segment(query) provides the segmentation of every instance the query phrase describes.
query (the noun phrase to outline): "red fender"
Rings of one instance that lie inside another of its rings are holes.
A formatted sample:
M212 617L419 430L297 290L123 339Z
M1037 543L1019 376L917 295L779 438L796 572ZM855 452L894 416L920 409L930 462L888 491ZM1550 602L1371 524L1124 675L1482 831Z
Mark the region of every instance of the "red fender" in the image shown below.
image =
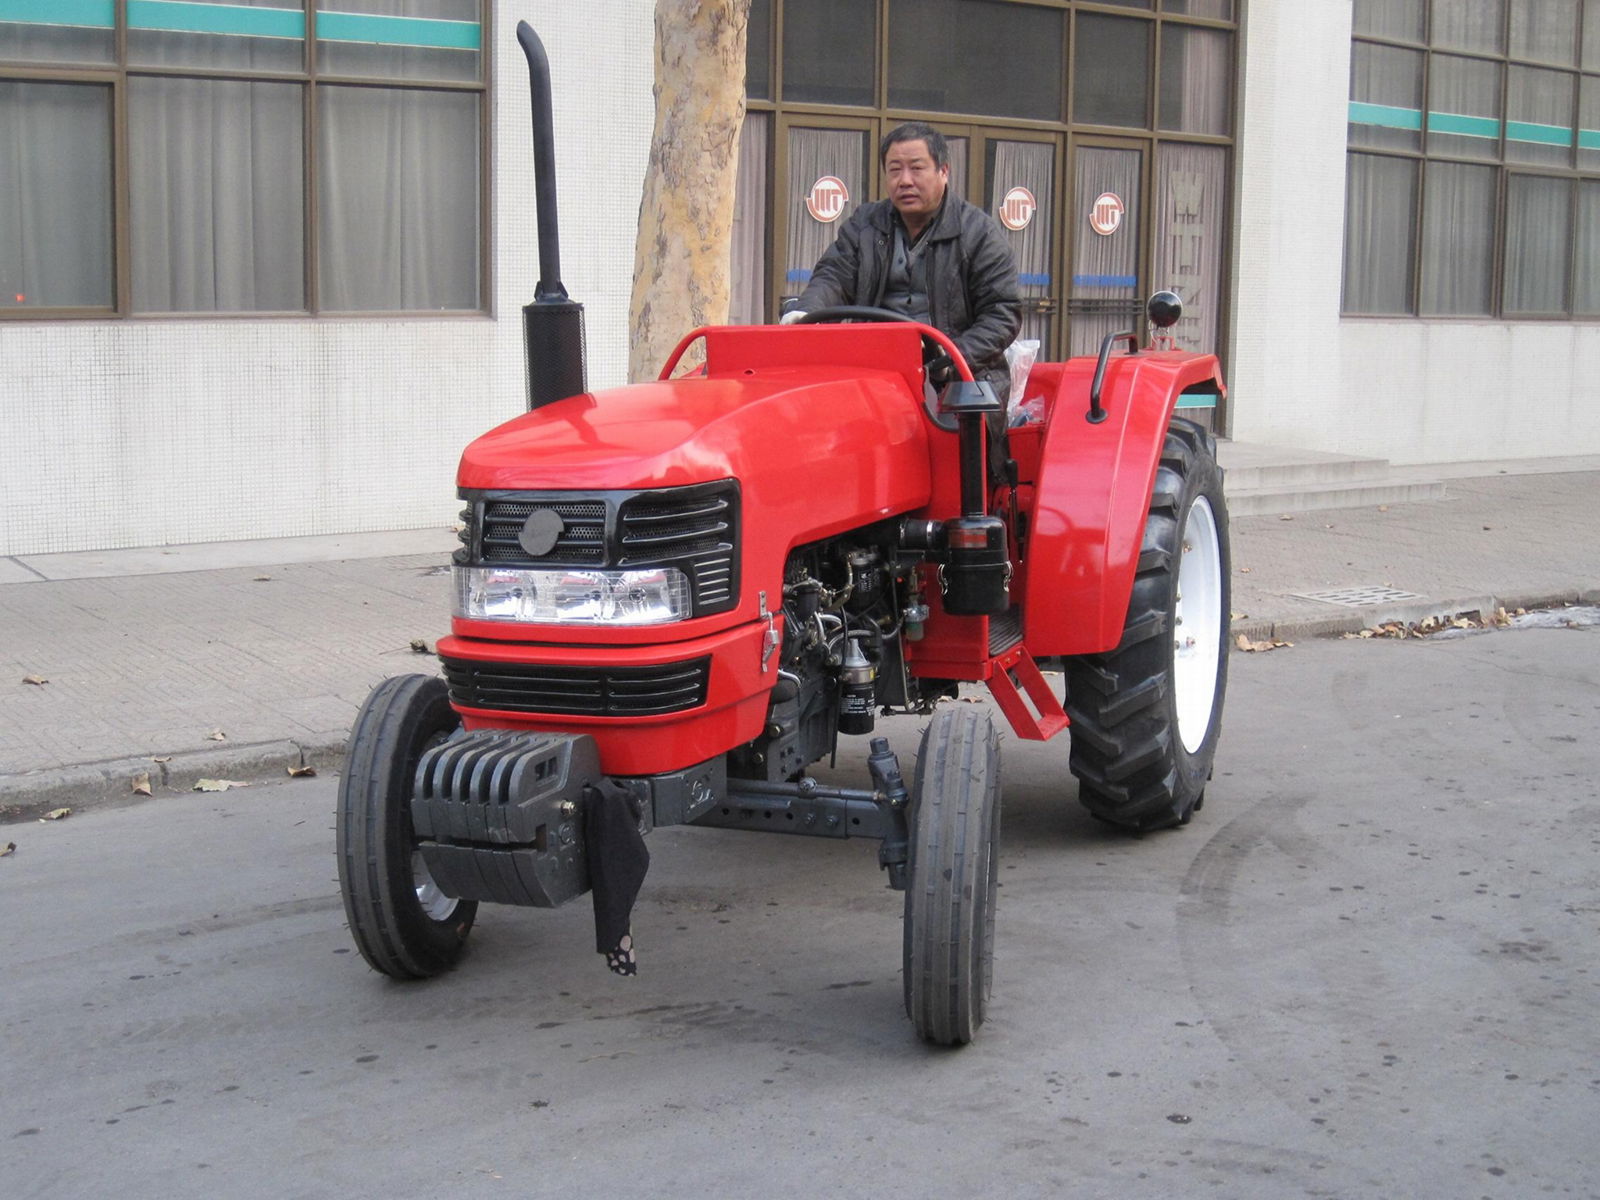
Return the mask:
M1033 656L1085 654L1113 649L1121 639L1155 477L1168 423L1184 390L1223 392L1216 357L1172 351L1111 358L1101 395L1107 418L1097 426L1086 419L1096 359L1088 357L1035 367L1028 385L1029 395L1043 393L1049 405L1034 495L1023 595L1024 641Z

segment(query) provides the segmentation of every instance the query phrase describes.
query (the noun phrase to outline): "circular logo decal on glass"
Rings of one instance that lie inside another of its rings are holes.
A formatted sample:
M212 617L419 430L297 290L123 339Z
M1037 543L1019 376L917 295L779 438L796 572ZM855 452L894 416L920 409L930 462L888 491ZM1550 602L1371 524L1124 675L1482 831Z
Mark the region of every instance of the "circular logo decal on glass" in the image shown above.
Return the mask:
M842 180L829 174L816 179L809 192L806 201L807 210L814 219L821 223L831 223L842 215L849 201L848 189Z
M999 219L1006 229L1019 233L1029 225L1037 209L1037 200L1030 190L1022 186L1016 186L1007 191L998 209Z
M1107 192L1100 195L1093 204L1089 217L1090 226L1097 234L1108 236L1115 233L1120 227L1125 210L1124 202L1116 193Z

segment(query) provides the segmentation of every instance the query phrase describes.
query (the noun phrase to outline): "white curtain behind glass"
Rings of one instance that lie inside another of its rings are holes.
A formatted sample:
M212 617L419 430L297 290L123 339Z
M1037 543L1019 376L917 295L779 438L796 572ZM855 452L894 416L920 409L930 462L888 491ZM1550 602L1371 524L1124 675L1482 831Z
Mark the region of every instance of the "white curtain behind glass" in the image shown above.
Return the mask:
M1505 313L1553 314L1565 311L1568 274L1568 230L1570 221L1571 183L1564 179L1530 176L1512 176L1507 184L1506 237L1503 304Z
M1169 25L1163 32L1161 123L1163 127L1187 132L1225 135L1230 132L1230 109L1233 80L1230 57L1231 36L1223 32Z
M833 241L845 220L864 199L866 134L852 131L794 128L789 133L789 151L787 217L787 265L783 291L785 295L797 295L802 291L818 258ZM839 218L829 223L818 222L807 210L806 199L815 180L830 174L844 183L850 197Z
M1498 53L1503 51L1504 0L1431 0L1431 39L1434 47L1467 50L1488 53Z
M967 198L969 143L967 137L947 137L946 141L950 168L948 187L951 193L964 199Z
M350 311L472 309L479 307L478 95L468 93L325 85L316 89L320 107L319 248L319 291L323 310Z
M1053 192L1054 166L1054 145L1047 143L1001 141L994 143L994 170L988 207L994 214L1010 189L1020 186L1028 189L1036 201L1035 210L1027 225L1019 232L1001 227L1015 257L1022 280L1018 292L1024 300L1035 300L1052 294L1054 281L1051 277L1051 238L1055 208ZM1049 317L1033 311L1025 311L1018 339L1034 339L1040 342L1040 360L1048 357L1053 349L1049 343Z
M1354 0L1353 30L1356 34L1415 41L1423 41L1423 0Z
M110 161L111 127L109 86L0 81L0 308L109 307L114 304Z
M1414 218L1417 182L1416 161L1351 153L1348 158L1343 310L1348 313L1389 315L1409 313L1414 252Z
M1497 168L1445 162L1429 162L1427 169L1424 209L1420 310L1423 314L1488 315L1492 307L1492 281Z
M1142 155L1139 150L1081 147L1076 152L1075 178L1070 221L1075 234L1069 297L1069 355L1096 354L1101 341L1107 334L1138 328L1143 309L1137 286L1138 255L1141 221L1138 205ZM1089 223L1098 197L1107 191L1120 197L1125 208L1118 229L1108 236L1095 232Z
M1576 226L1575 260L1577 271L1574 286L1574 313L1587 316L1600 316L1600 180L1586 180L1578 185L1578 208Z
M1172 288L1183 301L1183 316L1172 332L1182 348L1213 353L1217 347L1223 243L1227 217L1227 153L1224 148L1166 143L1160 149L1156 171L1154 288Z
M731 251L730 322L736 324L758 324L763 322L767 291L765 263L765 239L768 186L767 171L771 118L766 112L746 112L740 138Z
M137 312L304 310L302 89L300 85L136 76L129 81L129 160L133 306Z

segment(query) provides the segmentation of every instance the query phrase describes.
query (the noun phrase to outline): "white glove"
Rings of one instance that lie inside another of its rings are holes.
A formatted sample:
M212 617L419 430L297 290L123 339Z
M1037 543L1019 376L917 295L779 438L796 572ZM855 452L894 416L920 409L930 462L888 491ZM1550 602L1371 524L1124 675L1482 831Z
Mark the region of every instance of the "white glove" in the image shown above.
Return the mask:
M807 315L806 311L801 309L794 309L783 314L780 319L780 325L789 325L797 322Z

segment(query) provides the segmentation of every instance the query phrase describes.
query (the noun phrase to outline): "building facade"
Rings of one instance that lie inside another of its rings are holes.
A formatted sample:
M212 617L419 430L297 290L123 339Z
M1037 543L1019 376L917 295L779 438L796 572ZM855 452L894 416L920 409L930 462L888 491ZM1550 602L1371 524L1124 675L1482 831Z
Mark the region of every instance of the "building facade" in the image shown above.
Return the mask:
M447 525L459 447L525 403L519 311L537 280L526 70L512 30L524 17L542 33L553 64L565 284L586 307L590 386L623 383L636 218L652 122L652 0L0 0L0 536L0 555ZM1171 286L1186 298L1180 341L1222 354L1231 389L1214 421L1232 437L1416 463L1600 452L1600 142L1600 0L754 0L734 246L734 320L770 320L854 205L879 195L876 139L902 119L929 119L951 138L953 187L998 214L1018 255L1026 301L1025 331L1048 357L1089 351L1108 330L1131 327L1148 292Z

